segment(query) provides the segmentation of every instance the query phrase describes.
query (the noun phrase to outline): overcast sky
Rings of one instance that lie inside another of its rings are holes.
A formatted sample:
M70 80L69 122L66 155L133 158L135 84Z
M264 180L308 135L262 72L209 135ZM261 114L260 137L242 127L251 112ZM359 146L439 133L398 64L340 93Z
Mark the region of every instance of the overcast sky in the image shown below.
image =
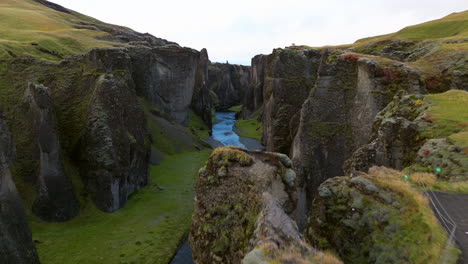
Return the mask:
M271 0L233 0L229 1L217 0L163 0L50 0L66 7L109 23L126 26L140 32L147 32L159 37L199 50L207 47L211 61L235 63L249 65L252 57L258 54L268 54L275 48L288 46L292 43L313 46L335 45L352 43L357 39L394 32L406 26L439 18L454 12L458 12L468 9L468 2L464 0L288 0L281 1Z

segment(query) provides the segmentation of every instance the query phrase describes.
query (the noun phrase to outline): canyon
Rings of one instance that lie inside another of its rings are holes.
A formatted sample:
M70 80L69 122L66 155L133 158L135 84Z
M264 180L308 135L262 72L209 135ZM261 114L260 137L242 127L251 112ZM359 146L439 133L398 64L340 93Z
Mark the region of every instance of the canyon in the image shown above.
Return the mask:
M467 11L452 14L444 18L405 28L396 33L360 40L353 44L334 47L293 46L274 49L271 54L254 56L250 66L211 62L206 48L198 51L151 35L104 23L48 1L10 0L4 4L19 14L33 8L37 17L69 33L68 39L40 30L35 18L23 21L49 39L28 39L8 33L9 40L0 44L0 263L60 263L106 263L168 263L188 234L195 263L441 263L467 263L466 241L457 237L458 245L453 244L453 236L431 210L432 192L436 190L463 197L468 194L467 117L466 104L468 98ZM436 38L422 34L447 23L458 29L457 34L441 32ZM257 145L247 149L238 146L254 144L259 139L264 146ZM16 19L15 13L4 18ZM96 248L88 242L94 239Z

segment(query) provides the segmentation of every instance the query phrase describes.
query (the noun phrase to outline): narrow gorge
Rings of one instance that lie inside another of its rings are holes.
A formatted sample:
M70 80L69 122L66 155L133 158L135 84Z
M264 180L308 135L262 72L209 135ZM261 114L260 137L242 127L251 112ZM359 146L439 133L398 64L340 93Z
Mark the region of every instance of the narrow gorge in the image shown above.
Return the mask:
M468 11L451 14L443 18L404 28L398 32L359 40L350 45L317 47L293 45L253 57L250 66L211 62L208 49L195 50L170 41L124 27L108 24L45 0L6 0L0 4L0 200L0 264L58 263L265 264L270 263L352 264L431 263L468 264L467 210L468 195Z

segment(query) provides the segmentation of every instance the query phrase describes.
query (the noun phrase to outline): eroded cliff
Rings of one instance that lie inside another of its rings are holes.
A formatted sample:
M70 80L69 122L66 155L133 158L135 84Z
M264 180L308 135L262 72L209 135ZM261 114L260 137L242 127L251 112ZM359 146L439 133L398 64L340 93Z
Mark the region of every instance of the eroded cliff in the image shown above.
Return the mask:
M10 132L5 123L3 113L0 112L0 262L8 264L35 264L40 262L34 245L22 202L19 196L9 168L14 163L15 157L15 147Z

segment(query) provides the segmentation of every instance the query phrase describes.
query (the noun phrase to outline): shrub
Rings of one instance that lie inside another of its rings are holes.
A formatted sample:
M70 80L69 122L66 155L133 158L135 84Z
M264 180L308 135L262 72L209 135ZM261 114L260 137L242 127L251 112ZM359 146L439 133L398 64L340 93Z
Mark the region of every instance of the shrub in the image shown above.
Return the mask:
M360 57L356 54L346 54L342 56L341 55L340 60L346 60L352 62L356 62Z
M441 74L435 75L427 77L424 80L425 85L428 91L432 93L439 93L444 92L450 89L450 86L452 78L451 74L443 73Z

